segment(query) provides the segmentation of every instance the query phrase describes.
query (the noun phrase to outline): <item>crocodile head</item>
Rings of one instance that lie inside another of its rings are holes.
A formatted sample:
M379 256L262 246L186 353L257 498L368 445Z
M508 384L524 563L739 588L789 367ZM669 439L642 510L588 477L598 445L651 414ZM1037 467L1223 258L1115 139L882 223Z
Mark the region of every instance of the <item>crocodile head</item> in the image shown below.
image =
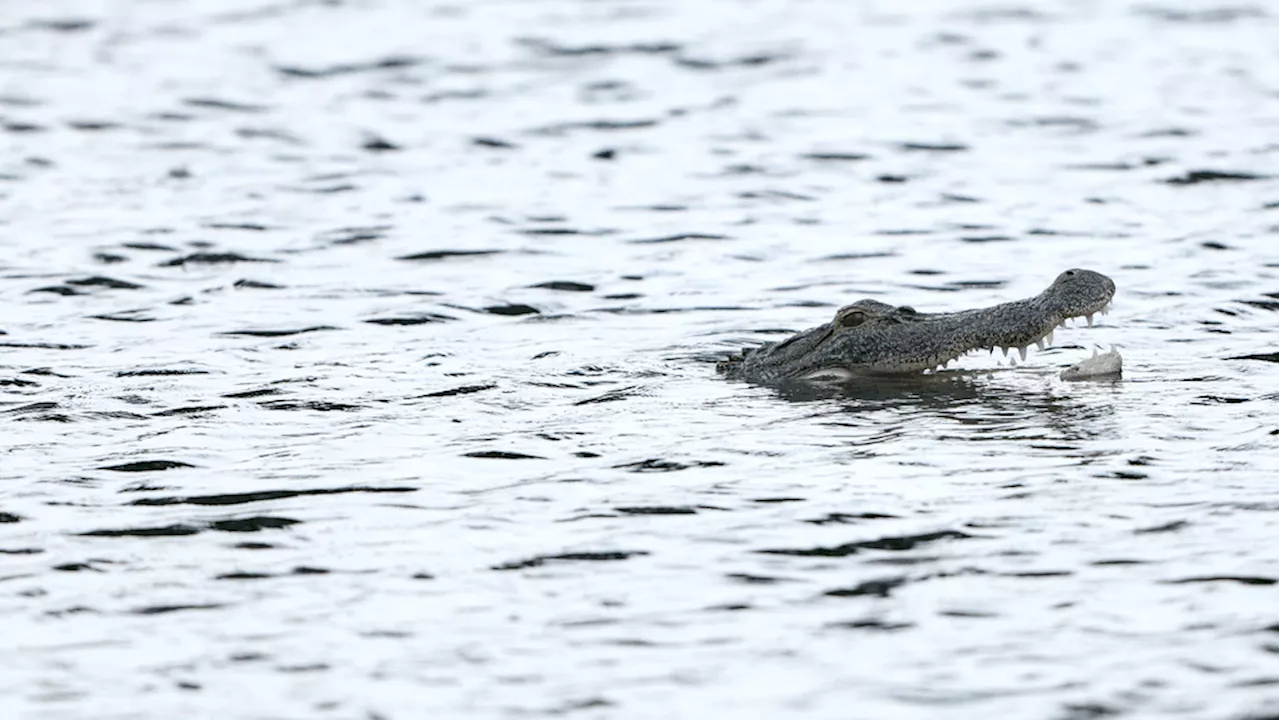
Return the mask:
M1034 297L980 309L943 313L922 313L905 306L896 307L876 300L862 300L840 308L828 323L797 333L782 341L747 350L718 364L718 369L728 377L763 383L791 380L839 381L858 376L917 373L943 366L968 351L980 349L1018 349L1025 360L1026 348L1035 343L1042 348L1054 329L1072 317L1086 317L1091 325L1093 315L1104 310L1114 296L1115 284L1103 274L1074 268L1063 272L1045 291Z

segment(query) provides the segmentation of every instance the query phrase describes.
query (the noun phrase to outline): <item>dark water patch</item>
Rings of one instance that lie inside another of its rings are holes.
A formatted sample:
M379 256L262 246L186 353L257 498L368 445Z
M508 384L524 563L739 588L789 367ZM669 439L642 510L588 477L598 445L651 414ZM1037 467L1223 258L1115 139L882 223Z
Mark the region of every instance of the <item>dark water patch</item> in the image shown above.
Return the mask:
M115 377L142 377L167 376L208 375L210 371L191 369L177 369L162 368L158 369L151 369L118 371Z
M152 417L162 417L185 416L197 414L226 408L226 405L218 405L214 406L188 406L169 409L152 413Z
M680 204L655 204L651 205L631 206L619 206L614 209L621 211L626 211L630 210L652 212L684 212L689 210L689 206Z
M67 280L66 284L79 287L102 287L110 289L114 289L135 290L144 288L146 286L130 282L103 276L91 276L91 277Z
M130 503L130 505L145 506L190 505L210 506L233 505L315 495L336 495L354 493L401 493L416 492L418 488L406 487L387 487L353 486L340 488L319 488L295 490L275 490L208 495L176 496L141 498Z
M933 234L935 231L930 229L914 228L886 228L874 230L874 234L880 236L898 237L901 236L925 236Z
M981 236L963 236L959 238L963 242L977 244L999 242L1008 242L1017 239L1006 235L983 235Z
M476 451L462 454L466 457L482 459L492 459L515 460L534 459L545 460L545 457L506 451Z
M735 68L751 68L760 67L771 64L780 60L787 59L789 55L778 53L757 53L719 60L715 60L704 58L697 58L683 55L675 57L674 61L677 66L694 70L719 70Z
M551 136L559 136L575 131L584 130L602 132L612 132L650 128L658 125L659 121L654 119L615 120L600 119L602 120L562 122L539 127L527 131L532 134Z
M85 293L70 287L58 285L60 286L46 286L33 289L28 291L28 293L45 293L54 294L62 296L73 296L84 295Z
M1258 300L1249 299L1235 300L1234 302L1274 312L1280 310L1280 301L1274 299Z
M1229 23L1242 19L1262 18L1269 17L1266 13L1256 7L1245 5L1212 7L1201 9L1183 9L1174 4L1168 5L1139 5L1132 8L1133 13L1172 23L1203 24L1214 24Z
M264 232L270 230L277 229L265 225L254 223L213 222L212 222L202 223L203 228L222 230L235 230L257 232Z
M1081 133L1098 131L1102 124L1090 118L1071 116L1045 116L1025 119L1008 120L1006 124L1012 127L1024 128L1028 127L1047 128L1066 128Z
M533 228L525 228L514 230L521 234L537 236L603 236L615 233L617 230L607 229L584 230L568 227L537 227Z
M360 145L361 149L372 153L393 152L403 150L402 146L393 143L380 136L369 133Z
M605 562L626 560L633 557L649 555L648 551L608 551L606 552L588 552L538 556L525 560L493 566L491 569L500 571L524 569L542 566L550 562Z
M92 563L67 563L58 565L52 567L53 570L61 572L83 572L87 571L98 572L105 572L101 569L93 566Z
M466 385L416 396L419 398L436 397L448 397L469 394L486 391L496 388L497 384L482 384L478 385Z
M194 610L200 610L219 609L226 606L222 604L209 603L209 604L167 605L150 606L140 608L130 611L132 614L143 615L151 615L166 614Z
M94 260L103 264L116 264L126 262L130 259L123 255L102 252L98 252L93 255Z
M284 337L320 331L338 330L339 328L332 326L310 326L305 328L291 329L267 330L249 330L227 331L215 334L225 336L242 336L271 338Z
M247 279L240 279L233 282L233 287L237 289L283 289L285 287L277 284Z
M420 65L427 61L422 57L394 55L385 58L363 62L353 63L340 63L322 67L307 68L298 66L287 65L273 67L277 72L289 78L310 79L322 79L357 73L395 69L401 69Z
M1241 360L1258 361L1275 363L1280 362L1280 353L1259 353L1255 354L1250 354L1228 357L1222 359L1229 360Z
M530 286L529 287L537 289L544 289L568 292L591 292L595 290L595 286L583 283L568 281L549 281Z
M663 41L633 43L614 45L582 45L576 46L562 45L543 38L515 38L515 43L550 56L572 57L616 55L628 54L657 55L677 52L683 48L681 44Z
M160 267L183 267L189 264L211 265L216 264L251 263L275 263L280 261L274 259L250 257L232 252L224 252L220 253L210 252L197 252L185 256L169 260L159 264Z
M735 196L744 199L767 199L787 201L791 200L811 202L818 199L814 196L787 191L767 189L758 191L747 191L736 193Z
M1075 573L1070 571L1021 571L1017 572L995 573L997 575L1003 577L1034 578L1045 578L1068 577L1074 576Z
M101 467L97 469L118 472L150 472L165 471L180 468L196 466L181 461L163 460L148 460L132 462L118 465Z
M226 532L256 532L267 529L280 529L301 523L301 521L283 517L259 516L245 518L215 521L208 524L210 529Z
M1233 397L1214 395L1200 395L1190 404L1197 405L1228 404L1237 404L1249 402L1251 398Z
M110 314L91 315L87 316L90 319L114 322L126 322L137 323L154 322L158 319L153 316L145 314L148 311L141 309L137 309Z
M1212 182L1254 181L1267 179L1267 176L1252 173L1206 170L1190 171L1183 175L1168 178L1162 181L1172 185L1189 185Z
M520 146L515 143L497 138L489 137L477 137L472 139L472 144L481 147L497 149L515 149Z
M804 520L804 522L817 525L836 524L856 524L864 520L894 519L898 519L900 516L869 512L865 513L830 513L823 517L809 520Z
M319 183L309 186L295 186L283 187L282 189L292 192L313 194L330 195L356 191L360 189L360 186L353 183L345 182L338 183Z
M279 574L275 574L259 572L237 572L218 575L213 578L216 580L250 580L267 579L291 576L304 575L326 575L332 573L329 569L304 566L297 566L287 573Z
M838 588L826 591L822 594L829 597L859 597L866 596L884 598L888 598L893 590L907 583L907 578L903 577L864 581L855 586L847 588Z
M267 410L284 411L294 411L303 410L321 412L349 412L363 409L363 406L351 404L327 401L302 401L276 400L259 403L259 407Z
M221 397L233 399L246 399L258 397L271 396L281 394L283 391L273 388L268 388L264 389L260 389L245 391L223 394Z
M1135 534L1155 534L1179 531L1190 526L1192 524L1184 520L1178 520L1160 525L1136 529L1132 532Z
M484 256L498 254L506 252L502 250L435 250L397 257L396 260L411 261L433 261L459 257L467 257Z
M250 127L246 126L235 128L235 136L248 140L256 140L260 139L276 141L291 146L302 146L306 144L301 137L280 129L264 127ZM182 168L185 173L179 177L189 177L189 172Z
M787 582L795 582L795 579L770 576L757 575L742 573L728 573L724 576L728 579L750 585L769 585Z
M683 233L673 235L651 238L637 239L626 241L633 244L657 244L677 242L689 240L726 240L731 238L725 235L708 233Z
M0 524L13 523L19 522L23 520L23 516L7 512L0 512Z
M1268 586L1277 584L1277 579L1257 576L1237 576L1224 575L1220 576L1199 576L1163 581L1166 584L1212 583L1215 582L1232 582L1247 585L1253 585Z
M387 326L407 326L445 322L458 319L456 317L433 313L422 313L409 316L403 316L383 318L374 318L363 320L364 323Z
M861 260L881 258L896 257L897 253L891 251L887 252L854 252L834 254L816 258L814 262L857 260Z
M699 513L696 508L688 506L636 506L634 507L615 507L614 510L625 515L695 515Z
M872 159L873 156L865 154L849 152L812 152L808 153L804 153L799 156L803 159L818 161L854 162Z
M875 177L876 181L883 183L891 184L906 183L909 179L907 176L890 174L882 174Z
M873 619L864 619L866 620L838 621L828 623L823 627L837 629L862 630L870 631L891 632L909 629L915 627L915 623L895 623Z
M360 226L344 227L326 231L317 234L316 239L333 245L349 245L362 243L385 238L393 226L389 225L377 225L373 226Z
M183 98L182 103L187 106L208 109L245 113L260 113L268 110L267 106L255 104L231 101L212 97Z
M769 549L757 550L757 553L805 557L843 557L853 555L865 550L877 550L904 551L942 540L958 540L969 539L975 536L958 531L947 530L916 535L882 537L874 540L853 542L831 547L821 547L794 549Z
M1089 563L1090 565L1103 567L1108 566L1117 566L1140 565L1150 564L1150 561L1129 559L1124 558L1118 559L1110 559L1094 561Z
M40 548L20 548L14 549L0 548L0 555L28 555L41 554L45 552L45 550Z
M953 143L931 143L907 142L899 144L899 149L906 151L947 152L962 152L971 149L968 145Z
M97 21L83 18L59 18L57 19L34 19L27 22L24 27L29 29L63 33L76 33L86 31L96 26Z
M22 133L39 133L49 129L45 126L33 123L5 121L0 123L1 127L8 132L17 134ZM19 179L16 176L11 179Z
M130 249L146 251L167 252L177 252L178 248L160 243L148 242L131 242L127 243L122 243L122 247Z
M1056 716L1052 720L1098 720L1102 718L1117 716L1127 714L1127 710L1116 705L1099 702L1069 702L1061 704L1062 713Z
M94 537L143 537L166 536L185 536L199 534L201 529L192 525L180 524L175 524L166 526L146 528L133 528L96 530L78 534L81 536Z
M4 409L1 413L14 415L46 411L55 409L59 407L58 403L51 401L41 401Z
M506 316L514 316L534 314L540 314L539 310L531 306L524 304L506 304L483 307L483 311L490 314Z
M449 90L431 93L421 96L420 101L428 104L437 103L448 100L476 100L489 97L491 93L484 89L476 88L478 89L458 90Z
M690 468L711 467L725 466L725 462L715 461L696 461L684 463L656 458L652 458L642 461L612 466L615 469L623 469L637 473L673 472L682 471Z

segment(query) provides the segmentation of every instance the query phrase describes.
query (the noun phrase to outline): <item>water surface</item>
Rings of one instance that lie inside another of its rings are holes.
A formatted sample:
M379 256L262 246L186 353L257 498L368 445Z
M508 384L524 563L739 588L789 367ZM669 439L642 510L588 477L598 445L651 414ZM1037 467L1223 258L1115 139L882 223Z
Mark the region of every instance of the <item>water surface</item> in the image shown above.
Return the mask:
M0 19L0 524L0 694L13 718L805 717L810 718L1275 718L1277 626L1277 41L1274 9L1260 4L748 2L258 2L16 4ZM971 356L937 376L859 384L838 393L726 383L713 367L727 353L827 321L837 307L867 296L928 311L977 307L1033 295L1069 266L1106 272L1119 286L1114 310L1012 368L1003 357ZM1115 344L1127 362L1120 382L1062 383L1060 369Z

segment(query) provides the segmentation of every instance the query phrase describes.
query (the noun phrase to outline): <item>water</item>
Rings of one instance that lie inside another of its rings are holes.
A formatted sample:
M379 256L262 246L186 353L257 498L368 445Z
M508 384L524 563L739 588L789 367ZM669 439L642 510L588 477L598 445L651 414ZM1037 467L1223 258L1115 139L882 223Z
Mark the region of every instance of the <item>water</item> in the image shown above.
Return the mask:
M808 718L1275 718L1277 627L1276 19L1264 5L1039 2L1000 8L952 3L548 2L40 3L7 6L0 23L0 348L0 554L0 695L11 718L803 717ZM1013 369L1002 358L966 357L955 372L826 392L761 388L719 380L713 362L731 351L825 321L837 306L868 296L933 312L1032 296L1068 266L1101 270L1118 284L1115 310ZM1113 344L1126 356L1122 382L1061 383L1060 369Z

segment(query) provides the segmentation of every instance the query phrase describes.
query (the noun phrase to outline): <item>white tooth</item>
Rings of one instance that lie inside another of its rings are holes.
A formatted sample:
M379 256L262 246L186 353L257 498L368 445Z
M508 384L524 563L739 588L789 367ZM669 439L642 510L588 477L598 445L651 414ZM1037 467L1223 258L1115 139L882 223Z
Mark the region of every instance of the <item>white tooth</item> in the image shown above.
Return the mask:
M1045 343L1044 338L1036 339L1036 343L1038 350L1043 351L1045 350Z
M1019 347L1018 350L1020 356L1023 362L1027 361L1026 360L1027 354L1027 347Z
M1095 314L1091 313L1086 316L1086 321L1088 326L1091 327L1093 326L1093 320Z
M1010 356L1009 355L1010 347L1002 347L1003 355L1006 357Z
M1051 330L1046 336L1046 344L1050 346L1053 344L1054 336L1054 332Z
M1013 357L1010 358L1010 363L1009 363L1011 367L1016 367L1017 365L1017 359Z

